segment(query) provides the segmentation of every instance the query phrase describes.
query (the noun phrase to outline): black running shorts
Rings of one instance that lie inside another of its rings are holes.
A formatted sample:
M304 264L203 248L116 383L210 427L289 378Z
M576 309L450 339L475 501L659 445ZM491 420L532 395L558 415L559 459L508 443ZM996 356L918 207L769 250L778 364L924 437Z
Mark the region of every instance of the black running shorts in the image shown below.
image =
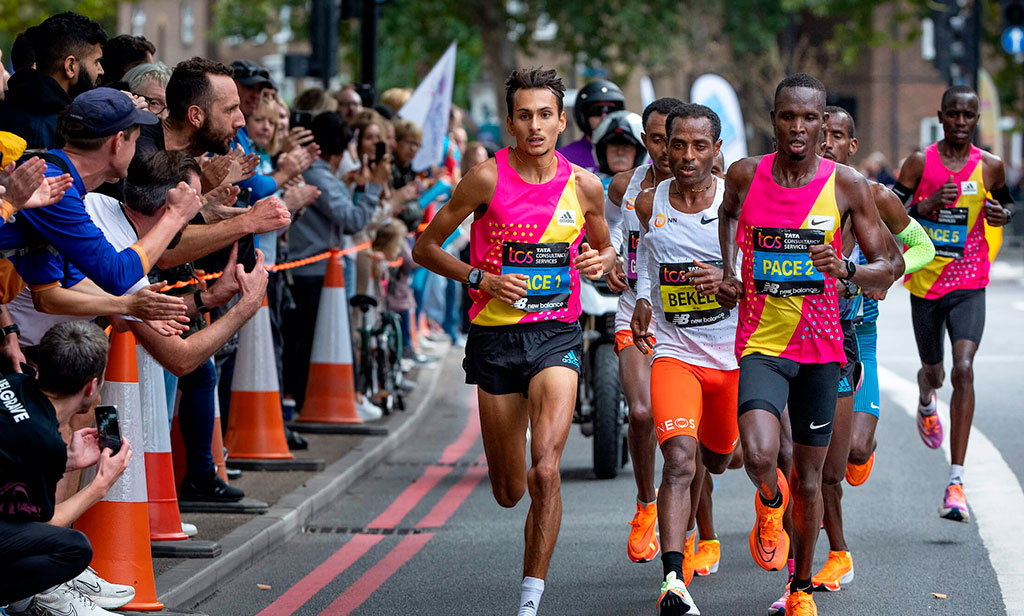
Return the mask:
M859 361L859 346L854 321L841 319L840 323L844 339L844 350L847 362L840 368L840 377L838 385L838 397L842 398L855 395L856 384L855 380L856 368Z
M951 343L963 340L968 340L980 345L985 323L985 289L960 289L934 299L925 299L911 295L912 322L920 359L925 365L933 365L942 363L944 355L944 330L948 333Z
M466 343L466 353L463 363L467 384L476 384L485 392L493 395L518 394L527 395L531 379L544 369L555 366L565 366L579 373L582 350L582 331L578 323L567 323L554 321L550 322L491 327L471 326Z
M759 354L751 354L740 358L739 369L738 415L742 416L745 412L755 409L767 410L779 417L788 403L794 443L808 446L825 447L829 444L832 431L832 424L837 398L837 384L839 380L839 363L806 364L787 359Z

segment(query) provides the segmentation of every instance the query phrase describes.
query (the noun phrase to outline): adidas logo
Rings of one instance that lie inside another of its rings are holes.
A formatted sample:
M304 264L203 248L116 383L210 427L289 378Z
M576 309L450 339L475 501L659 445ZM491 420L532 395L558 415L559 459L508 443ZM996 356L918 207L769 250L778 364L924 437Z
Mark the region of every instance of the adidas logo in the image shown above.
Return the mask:
M559 212L557 219L557 223L560 225L567 225L576 226L576 213L571 210L563 210Z
M521 606L521 607L528 608L536 608L535 604L532 600L528 600L528 601Z
M562 363L569 364L578 368L579 366L579 359L577 355L574 350L571 350L565 354L562 359Z

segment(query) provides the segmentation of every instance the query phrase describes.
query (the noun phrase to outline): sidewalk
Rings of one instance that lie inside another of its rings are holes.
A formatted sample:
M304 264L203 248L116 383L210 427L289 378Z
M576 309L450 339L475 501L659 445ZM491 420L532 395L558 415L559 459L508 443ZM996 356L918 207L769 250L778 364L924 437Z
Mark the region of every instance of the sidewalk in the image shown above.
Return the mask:
M387 436L361 436L305 434L310 446L308 450L296 452L296 459L317 458L325 460L326 468L319 473L298 471L278 472L246 470L240 479L231 484L245 490L246 496L269 503L271 509L263 514L212 514L182 513L182 520L197 525L200 533L194 538L219 542L224 552L214 559L154 559L157 595L170 611L191 608L221 588L224 582L273 550L302 529L307 520L342 495L348 487L382 460L416 430L432 397L444 364L448 359L447 348L438 348L441 355L436 363L419 369L407 375L417 385L406 398L406 411L397 411L372 425L387 427Z

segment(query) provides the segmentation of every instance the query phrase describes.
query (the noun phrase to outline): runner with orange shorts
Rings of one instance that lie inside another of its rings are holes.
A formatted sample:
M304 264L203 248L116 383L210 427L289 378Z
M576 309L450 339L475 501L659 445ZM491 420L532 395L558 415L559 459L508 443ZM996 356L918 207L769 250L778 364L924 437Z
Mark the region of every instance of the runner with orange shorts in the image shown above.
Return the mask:
M735 315L718 303L715 295L722 277L722 259L718 236L718 209L724 193L724 181L711 174L712 164L721 147L719 117L703 105L683 104L672 110L666 121L670 167L674 177L639 195L634 206L641 225L637 301L631 323L635 346L645 354L653 350L651 381L651 406L655 429L664 460L658 507L664 577L657 605L658 616L700 614L686 586L692 575L694 513L704 479L700 459L714 474L725 471L739 437L737 419L738 366L733 350L737 321ZM651 332L652 312L656 313L656 322Z

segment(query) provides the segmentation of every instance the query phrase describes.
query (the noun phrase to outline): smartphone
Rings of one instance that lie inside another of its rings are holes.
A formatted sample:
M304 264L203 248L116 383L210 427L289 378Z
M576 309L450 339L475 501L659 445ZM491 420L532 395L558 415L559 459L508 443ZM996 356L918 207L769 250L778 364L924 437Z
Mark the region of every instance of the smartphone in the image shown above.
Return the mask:
M96 421L99 439L99 446L101 451L106 448L111 449L113 456L118 453L122 442L117 409L116 405L100 405L95 408Z
M313 115L312 111L302 110L291 110L289 117L289 127L300 127L309 129L311 126Z
M252 189L247 187L245 188L241 188L234 207L247 207L251 205L251 201Z
M252 272L256 265L255 242L253 234L249 234L238 239L237 263L242 264L246 273Z
M384 141L378 141L376 144L375 158L374 163L380 163L383 159L386 154L387 146Z

